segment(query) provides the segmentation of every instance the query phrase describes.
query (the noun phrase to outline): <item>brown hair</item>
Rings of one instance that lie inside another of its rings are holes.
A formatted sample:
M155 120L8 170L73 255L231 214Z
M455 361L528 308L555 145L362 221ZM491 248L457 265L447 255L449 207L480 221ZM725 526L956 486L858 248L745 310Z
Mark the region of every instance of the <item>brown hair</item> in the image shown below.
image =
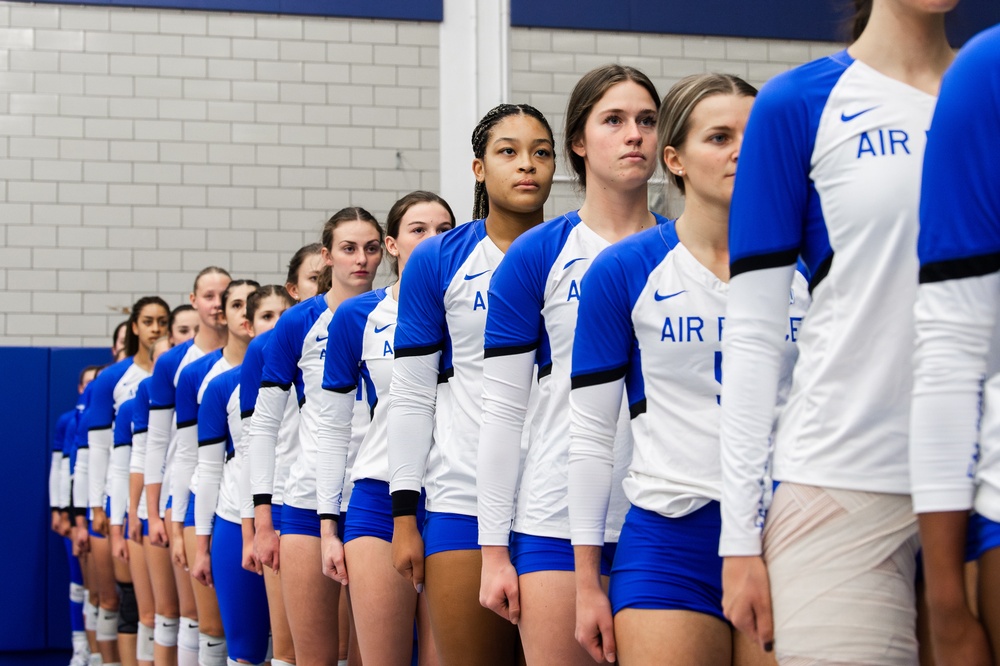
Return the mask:
M677 82L664 97L657 122L657 131L659 154L659 159L668 177L683 193L685 189L682 177L669 171L665 164L663 154L666 147L680 148L686 140L690 127L690 116L697 105L704 99L713 95L726 94L753 97L757 96L757 89L742 79L734 75L709 73L690 75Z
M850 28L851 42L855 41L859 38L866 27L870 18L872 10L873 0L853 0L854 13L850 21Z
M371 224L378 232L380 242L384 240L384 232L381 226L373 215L362 207L347 207L340 210L330 217L324 225L321 236L322 246L332 253L334 232L341 224L354 221L362 221ZM332 277L330 269L326 267L320 274L318 280L318 293L322 294L328 292L332 286Z
M212 274L221 274L231 279L229 272L222 268L217 266L208 266L199 272L195 279L192 291L193 293L197 294L199 281L203 277Z
M286 284L297 284L301 267L307 257L322 253L322 243L311 243L300 248L292 257L288 265Z
M635 68L612 63L597 68L587 73L578 81L571 94L567 106L565 125L565 137L564 146L572 168L582 186L586 189L586 178L585 159L573 152L573 147L583 136L586 123L593 108L611 87L625 81L633 81L647 90L652 98L656 109L660 110L660 97L652 81L642 72Z
M396 239L400 232L400 227L402 219L410 208L419 203L436 203L440 205L447 211L453 226L456 224L456 218L449 204L441 197L433 192L418 190L405 195L394 203L386 218L386 230L385 235ZM398 276L398 259L390 255L389 259L394 273Z
M528 115L539 121L546 130L554 144L554 136L550 126L544 115L533 106L526 104L500 104L489 111L480 121L474 129L471 139L474 157L481 160L485 157L486 149L493 128L502 120L507 117L517 115ZM485 183L477 181L474 190L474 198L473 219L482 219L487 217L489 213L489 200ZM556 152L553 145L553 160Z
M139 350L139 339L132 329L133 324L137 322L141 312L147 305L159 305L167 314L169 320L170 309L168 304L159 296L146 296L136 301L131 310L129 318L126 322L125 345L125 353L126 357L131 357L136 355Z
M262 300L268 297L276 295L282 297L289 307L295 305L295 301L286 290L284 286L272 284L261 286L247 297L246 318L252 325L254 316L260 306Z

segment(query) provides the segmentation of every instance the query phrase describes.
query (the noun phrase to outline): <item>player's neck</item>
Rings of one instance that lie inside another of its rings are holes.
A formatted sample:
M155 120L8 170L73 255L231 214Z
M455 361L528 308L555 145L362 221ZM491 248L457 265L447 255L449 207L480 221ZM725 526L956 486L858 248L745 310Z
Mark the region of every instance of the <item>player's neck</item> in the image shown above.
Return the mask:
M869 22L859 39L847 49L849 54L879 72L930 94L937 95L941 77L954 58L955 53L948 43L945 31L943 14L930 14L905 10L887 3L875 3Z
M226 344L223 348L223 356L232 368L242 364L249 341L249 339L245 339L239 336L233 335L229 335Z
M140 345L139 349L133 358L133 364L147 372L151 372L153 365L149 348L145 348Z
M622 190L605 187L592 182L588 188L584 203L579 210L580 219L590 228L607 241L613 243L655 224L655 219L648 209L647 187L646 183L634 189Z
M215 328L203 324L199 328L194 338L194 344L201 350L206 353L213 351L222 347L226 344L228 336L228 331L227 327Z
M729 282L728 215L728 209L702 201L689 194L683 214L676 221L676 229L679 239L698 261L724 282Z
M352 288L342 284L334 280L329 291L323 296L329 309L334 312L343 301L371 290L370 285L364 285L359 288Z
M529 229L541 223L544 219L544 211L540 208L536 210L527 212L519 212L511 211L496 205L491 200L490 205L490 211L485 221L487 235L500 250L505 253L516 238Z

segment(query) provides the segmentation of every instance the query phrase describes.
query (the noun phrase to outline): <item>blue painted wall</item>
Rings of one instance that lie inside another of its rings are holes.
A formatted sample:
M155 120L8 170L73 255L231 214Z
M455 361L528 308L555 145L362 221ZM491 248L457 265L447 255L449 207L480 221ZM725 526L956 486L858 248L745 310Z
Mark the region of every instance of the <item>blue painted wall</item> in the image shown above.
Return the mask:
M75 405L78 373L86 365L107 363L110 359L108 349L65 349L0 347L0 368L4 381L0 383L0 427L5 436L0 441L0 486L10 498L13 510L4 513L3 530L9 541L7 547L0 549L0 569L9 573L4 585L4 603L0 604L0 665L10 663L43 663L47 651L66 649L70 646L68 599L68 567L62 539L49 530L48 474L50 462L51 439L58 416Z
M137 7L277 14L306 15L401 20L441 21L443 16L443 0L379 0L375 1L353 0L34 0L40 2L55 4Z

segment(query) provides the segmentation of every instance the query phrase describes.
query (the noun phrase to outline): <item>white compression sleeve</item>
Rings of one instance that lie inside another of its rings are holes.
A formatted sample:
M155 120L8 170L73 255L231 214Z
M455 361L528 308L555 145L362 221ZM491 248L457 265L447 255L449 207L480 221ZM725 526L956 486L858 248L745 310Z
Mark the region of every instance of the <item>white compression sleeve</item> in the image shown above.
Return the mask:
M240 472L238 483L240 510L240 518L254 518L253 498L250 489L249 431L252 417L248 416L242 419L241 437L234 444L236 455L240 463Z
M277 386L263 386L259 391L248 434L248 443L250 466L250 490L254 496L266 495L269 503L274 490L275 466L275 453L278 435L286 404L288 391Z
M738 274L730 282L724 334L722 339L723 359L722 412L720 426L722 473L722 535L720 541L720 556L751 556L760 554L766 479L770 456L770 443L776 410L782 355L788 321L789 290L795 270L793 265Z
M320 401L319 410L317 477L317 493L318 513L339 515L347 465L348 452L352 434L352 418L356 400L354 390L345 393L322 389L316 397Z
M172 499L172 522L184 522L190 495L190 486L198 461L197 425L193 424L177 429L174 456L172 461L170 491Z
M49 478L49 504L51 509L57 509L67 505L59 504L60 494L60 472L62 460L62 451L53 451L51 455Z
M88 487L89 507L102 507L107 488L107 481L108 465L113 445L113 428L96 429L88 431L88 446L90 453L88 471Z
M530 397L535 353L528 351L523 353L488 357L484 359L483 386L483 408L477 464L477 470L489 470L489 474L477 474L477 506L479 529L479 544L485 546L508 546L510 531L514 515L521 460L521 442Z
M159 484L163 482L174 414L174 408L166 408L158 409L150 408L148 429L147 433L144 475L146 485Z
M419 492L422 486L427 460L433 441L434 422L440 352L418 356L396 356L393 367L393 373L390 389L388 420L390 491L406 490Z
M196 536L210 536L212 532L213 517L217 506L225 461L225 442L198 445L198 482L196 490L195 515Z
M123 525L125 514L128 508L130 470L130 457L132 446L123 445L112 448L109 469L110 479L111 512L109 519L110 525Z
M610 382L573 389L570 394L569 512L572 544L586 546L604 546L606 518L612 487L615 441L624 388L624 377Z
M974 480L972 472L976 445L979 440L979 427L983 381L988 372L987 363L997 319L1000 273L920 285L915 311L917 339L914 361L914 386L911 412L910 451L912 490L915 511L919 513L968 510L973 506Z

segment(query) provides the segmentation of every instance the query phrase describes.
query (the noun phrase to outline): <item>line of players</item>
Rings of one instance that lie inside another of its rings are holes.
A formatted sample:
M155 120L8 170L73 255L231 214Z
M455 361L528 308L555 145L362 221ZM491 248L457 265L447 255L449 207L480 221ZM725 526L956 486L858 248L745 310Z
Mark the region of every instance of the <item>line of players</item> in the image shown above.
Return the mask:
M128 629L140 664L300 663L441 664L660 663L788 663L908 664L917 662L917 508L923 544L930 640L937 663L989 663L1000 636L995 579L1000 530L991 505L994 448L989 381L979 441L978 398L996 314L997 184L969 169L938 187L953 150L982 161L982 147L961 133L969 81L985 75L999 101L997 29L975 40L945 83L942 115L931 125L927 163L922 154L941 76L955 57L943 35L944 7L908 0L875 0L849 49L775 78L761 93L734 75L695 75L678 82L661 101L653 82L633 68L609 64L582 77L569 99L563 149L586 194L581 209L542 223L555 165L556 143L545 117L528 105L499 105L483 118L472 137L477 188L474 221L457 227L449 205L433 193L412 192L390 210L385 231L364 208L343 208L325 224L320 244L301 249L290 266L288 289L231 279L223 269L207 268L195 281L189 316L152 297L138 301L126 328L126 357L85 388L71 448L77 550L88 555L97 646L105 663L131 662ZM670 221L647 210L648 183L659 163L685 197L684 212ZM920 171L924 185L914 429L909 439ZM968 600L961 570L967 531L980 576L978 600ZM372 280L386 251L403 279L372 291ZM171 326L197 315L196 332L187 342ZM997 109L989 109L983 132L997 131Z

